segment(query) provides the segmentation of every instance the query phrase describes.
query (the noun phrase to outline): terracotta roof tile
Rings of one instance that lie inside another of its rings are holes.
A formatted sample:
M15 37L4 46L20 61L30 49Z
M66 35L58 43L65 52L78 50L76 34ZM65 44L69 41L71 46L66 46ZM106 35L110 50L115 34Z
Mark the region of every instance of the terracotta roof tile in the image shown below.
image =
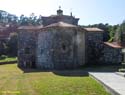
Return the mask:
M43 28L43 25L39 25L41 26L21 26L17 29L22 30L24 29L25 30L35 30Z
M83 28L87 31L92 32L103 32L103 30L95 27L91 28Z
M111 47L116 48L122 48L125 47L120 44L121 43L115 42L111 42L113 43L107 42L105 42L103 43Z

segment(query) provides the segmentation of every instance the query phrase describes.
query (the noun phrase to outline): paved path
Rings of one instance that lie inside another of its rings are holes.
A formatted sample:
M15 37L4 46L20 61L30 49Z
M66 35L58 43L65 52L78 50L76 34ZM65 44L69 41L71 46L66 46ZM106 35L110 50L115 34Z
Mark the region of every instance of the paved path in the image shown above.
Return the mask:
M109 73L105 72L107 73L103 72L89 72L90 76L94 77L94 78L103 84L106 88L106 89L112 93L112 95L125 95L125 77L120 76L114 73Z

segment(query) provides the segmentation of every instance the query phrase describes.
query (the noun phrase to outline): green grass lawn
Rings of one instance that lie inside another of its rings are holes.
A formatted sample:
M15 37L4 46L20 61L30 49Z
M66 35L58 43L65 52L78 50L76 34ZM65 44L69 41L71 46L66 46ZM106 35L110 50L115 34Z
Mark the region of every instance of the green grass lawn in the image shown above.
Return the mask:
M63 76L56 74L52 72L37 72L23 73L23 71L18 68L16 64L8 64L4 65L0 65L0 95L109 95L102 86L93 79L91 77L87 76ZM14 94L15 93L17 94Z
M6 62L17 61L17 57L5 57L7 58L0 59L0 62Z

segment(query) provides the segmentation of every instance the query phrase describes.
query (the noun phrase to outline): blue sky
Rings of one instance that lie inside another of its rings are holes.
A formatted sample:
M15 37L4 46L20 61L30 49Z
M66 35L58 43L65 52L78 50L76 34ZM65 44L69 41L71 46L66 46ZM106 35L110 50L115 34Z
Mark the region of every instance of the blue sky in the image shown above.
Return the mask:
M42 14L40 15L46 16L53 15L51 14L56 14L56 11L58 8L60 4L63 10L65 15L69 15L72 10L74 16L80 18L79 24L82 25L94 24L99 23L120 24L125 18L125 0L0 0L0 10L4 10L9 12L10 13L15 14L18 16L22 14L24 14L28 16L33 12L34 13L37 15Z

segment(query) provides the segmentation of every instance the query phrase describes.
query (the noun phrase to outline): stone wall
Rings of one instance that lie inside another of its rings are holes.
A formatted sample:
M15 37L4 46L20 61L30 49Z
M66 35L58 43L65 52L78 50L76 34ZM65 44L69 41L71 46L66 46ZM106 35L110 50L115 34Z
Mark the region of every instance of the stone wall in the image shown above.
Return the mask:
M86 54L85 52L86 56L85 54L86 58L86 64L95 64L99 63L99 60L98 60L101 55L102 55L103 46L102 42L103 44L103 32L86 32L86 38L85 36L86 40L85 39L86 47Z
M73 68L77 68L77 67L82 65L85 64L85 37L84 32L73 28L65 28L61 27L55 28L51 27L53 28L48 28L44 30L41 31L38 36L37 49L37 66L38 68L47 69L62 69Z
M36 64L37 68L44 69L53 69L54 65L53 67L52 54L53 47L52 49L53 39L53 33L45 30L45 31L40 32L38 35L37 42L36 41L37 46L36 51Z
M86 32L86 40L90 42L96 42L103 41L103 32Z
M35 54L36 50L35 52L36 48L35 50L36 46L36 32L29 30L20 30L18 33L18 57L19 63L18 61L18 66L23 67L29 67L30 68L34 66L35 68Z
M101 63L108 64L118 64L122 62L122 57L121 48L116 48L109 46L105 44L104 43L103 56L99 59L103 62Z
M55 33L53 41L53 49L54 47L53 56L53 60L55 67L55 68L59 69L58 68L62 69L69 68L73 68L75 64L74 59L75 61L74 56L75 51L76 53L75 46L75 41L74 41L75 39L74 34L74 30L69 28L57 28L55 31L54 29Z

